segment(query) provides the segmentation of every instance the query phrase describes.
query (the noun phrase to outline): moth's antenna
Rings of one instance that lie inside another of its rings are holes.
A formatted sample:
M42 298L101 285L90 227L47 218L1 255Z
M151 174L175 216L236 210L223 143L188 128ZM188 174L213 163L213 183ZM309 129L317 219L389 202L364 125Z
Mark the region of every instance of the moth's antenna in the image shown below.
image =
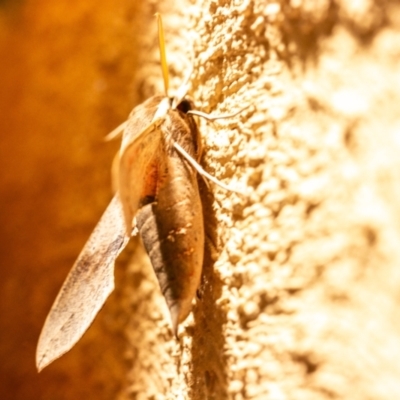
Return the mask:
M169 83L168 68L166 57L164 32L161 14L157 13L155 15L157 19L158 25L159 46L160 54L160 58L164 84L165 93L166 97L169 97L168 94Z

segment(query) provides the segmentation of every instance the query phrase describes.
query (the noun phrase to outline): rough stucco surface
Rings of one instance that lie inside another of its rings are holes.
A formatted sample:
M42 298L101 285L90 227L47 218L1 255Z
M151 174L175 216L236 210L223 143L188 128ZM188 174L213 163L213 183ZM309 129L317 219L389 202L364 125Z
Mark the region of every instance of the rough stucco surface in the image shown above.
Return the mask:
M147 330L140 334L136 328L143 318L134 312L127 331L132 359L129 394L120 398L221 399L390 399L400 395L400 326L398 319L399 255L399 119L396 105L399 100L399 32L395 30L398 7L369 2L347 3L313 2L294 4L243 1L199 3L188 9L190 30L186 37L194 49L194 69L191 94L203 111L225 113L247 108L237 117L213 124L201 123L205 146L204 166L219 178L247 191L244 197L212 187L214 199L205 196L209 243L202 284L193 313L182 326L178 344L171 337L167 312L151 274L151 267L132 262L132 275L145 273L146 306L141 295L130 295L135 308L146 309ZM147 315L154 315L153 322L148 322Z
M1 211L1 360L0 398L12 399L88 398L151 399L305 399L393 399L400 396L400 325L399 321L400 253L400 124L399 119L400 7L393 2L369 1L250 1L148 4L138 9L128 2L94 3L71 7L61 2L37 4L27 2L12 12L4 8L1 23L2 85L1 160L4 164L0 187L5 206ZM202 111L220 113L244 110L236 117L214 123L200 123L205 149L202 164L214 176L247 192L245 197L201 184L208 238L202 283L192 313L180 328L178 341L172 337L167 309L146 256L136 241L121 257L116 270L116 291L82 341L74 349L37 377L33 368L34 348L44 317L62 281L109 198L109 166L116 146L101 144L101 137L123 120L134 104L162 89L156 43L155 10L164 14L169 62L175 88L194 58L191 95Z

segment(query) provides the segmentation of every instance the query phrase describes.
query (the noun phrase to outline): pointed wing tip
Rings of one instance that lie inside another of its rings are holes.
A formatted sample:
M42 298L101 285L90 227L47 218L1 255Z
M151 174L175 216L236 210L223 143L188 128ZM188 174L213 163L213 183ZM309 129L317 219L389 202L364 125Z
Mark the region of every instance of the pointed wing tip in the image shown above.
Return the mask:
M41 364L37 362L36 361L36 365L37 373L39 373L49 364Z
M166 299L171 319L172 325L172 331L174 335L177 340L179 339L178 334L179 325L187 318L190 313L192 309L192 297L191 296L183 298L173 300L169 299Z
M45 340L49 339L45 333L49 333L46 330L46 322L39 338L39 339L36 351L36 368L39 373L46 367L66 352L64 351L58 352L54 352L54 348L52 346L52 340Z
M175 337L178 339L178 330L180 319L180 308L179 304L175 304L175 305L170 307L169 309L171 317L172 326L172 330Z
M37 352L36 359L36 368L38 373L39 373L53 361L55 360L50 360L45 356L47 355L40 353L42 352Z
M186 319L191 310L191 306L189 309L187 304L191 304L191 302L183 301L176 301L171 304L168 304L168 306L170 313L172 325L172 330L174 335L178 340L178 332L179 324Z
M45 368L51 364L56 360L68 352L76 343L79 339L79 338L70 343L67 347L62 347L58 348L54 347L54 343L49 342L45 343L41 343L40 338L38 345L36 353L36 368L39 373Z

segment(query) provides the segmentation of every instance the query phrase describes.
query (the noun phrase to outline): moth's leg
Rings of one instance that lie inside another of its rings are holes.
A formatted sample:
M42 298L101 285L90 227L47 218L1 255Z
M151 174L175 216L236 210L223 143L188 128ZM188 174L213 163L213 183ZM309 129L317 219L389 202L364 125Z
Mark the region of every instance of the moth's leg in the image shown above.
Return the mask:
M205 176L200 173L199 174L200 176L206 186L209 192L211 190L210 187L210 182Z
M249 107L249 105L244 108L234 113L228 114L214 115L195 110L191 110L187 112L187 114L194 115L205 119L209 121L213 121L221 119L226 119L231 118L239 114L243 111Z
M106 141L110 141L117 138L122 135L122 134L126 127L128 123L128 121L125 121L112 131L108 134L106 136L104 139Z
M177 142L173 142L173 145L176 150L185 158L200 175L204 177L226 190L240 194L244 194L243 193L236 189L234 189L226 185L208 173L202 168L200 164L198 164Z

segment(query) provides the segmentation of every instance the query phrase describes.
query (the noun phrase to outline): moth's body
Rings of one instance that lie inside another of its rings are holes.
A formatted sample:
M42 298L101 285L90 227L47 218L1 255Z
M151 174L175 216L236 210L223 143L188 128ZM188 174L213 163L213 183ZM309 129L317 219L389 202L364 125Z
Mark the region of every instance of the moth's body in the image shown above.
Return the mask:
M176 334L178 324L186 318L191 308L191 304L200 281L204 250L204 233L202 209L197 182L197 173L175 149L173 144L178 143L197 161L200 155L200 137L193 117L186 112L191 108L191 101L184 100L172 108L172 100L164 96L155 96L133 109L125 128L120 151L113 171L114 185L118 192L104 214L78 258L59 293L48 316L39 339L37 354L37 365L40 370L70 349L80 338L89 326L114 287L113 272L115 259L128 242L134 226L138 229L150 258L171 314L173 329Z

